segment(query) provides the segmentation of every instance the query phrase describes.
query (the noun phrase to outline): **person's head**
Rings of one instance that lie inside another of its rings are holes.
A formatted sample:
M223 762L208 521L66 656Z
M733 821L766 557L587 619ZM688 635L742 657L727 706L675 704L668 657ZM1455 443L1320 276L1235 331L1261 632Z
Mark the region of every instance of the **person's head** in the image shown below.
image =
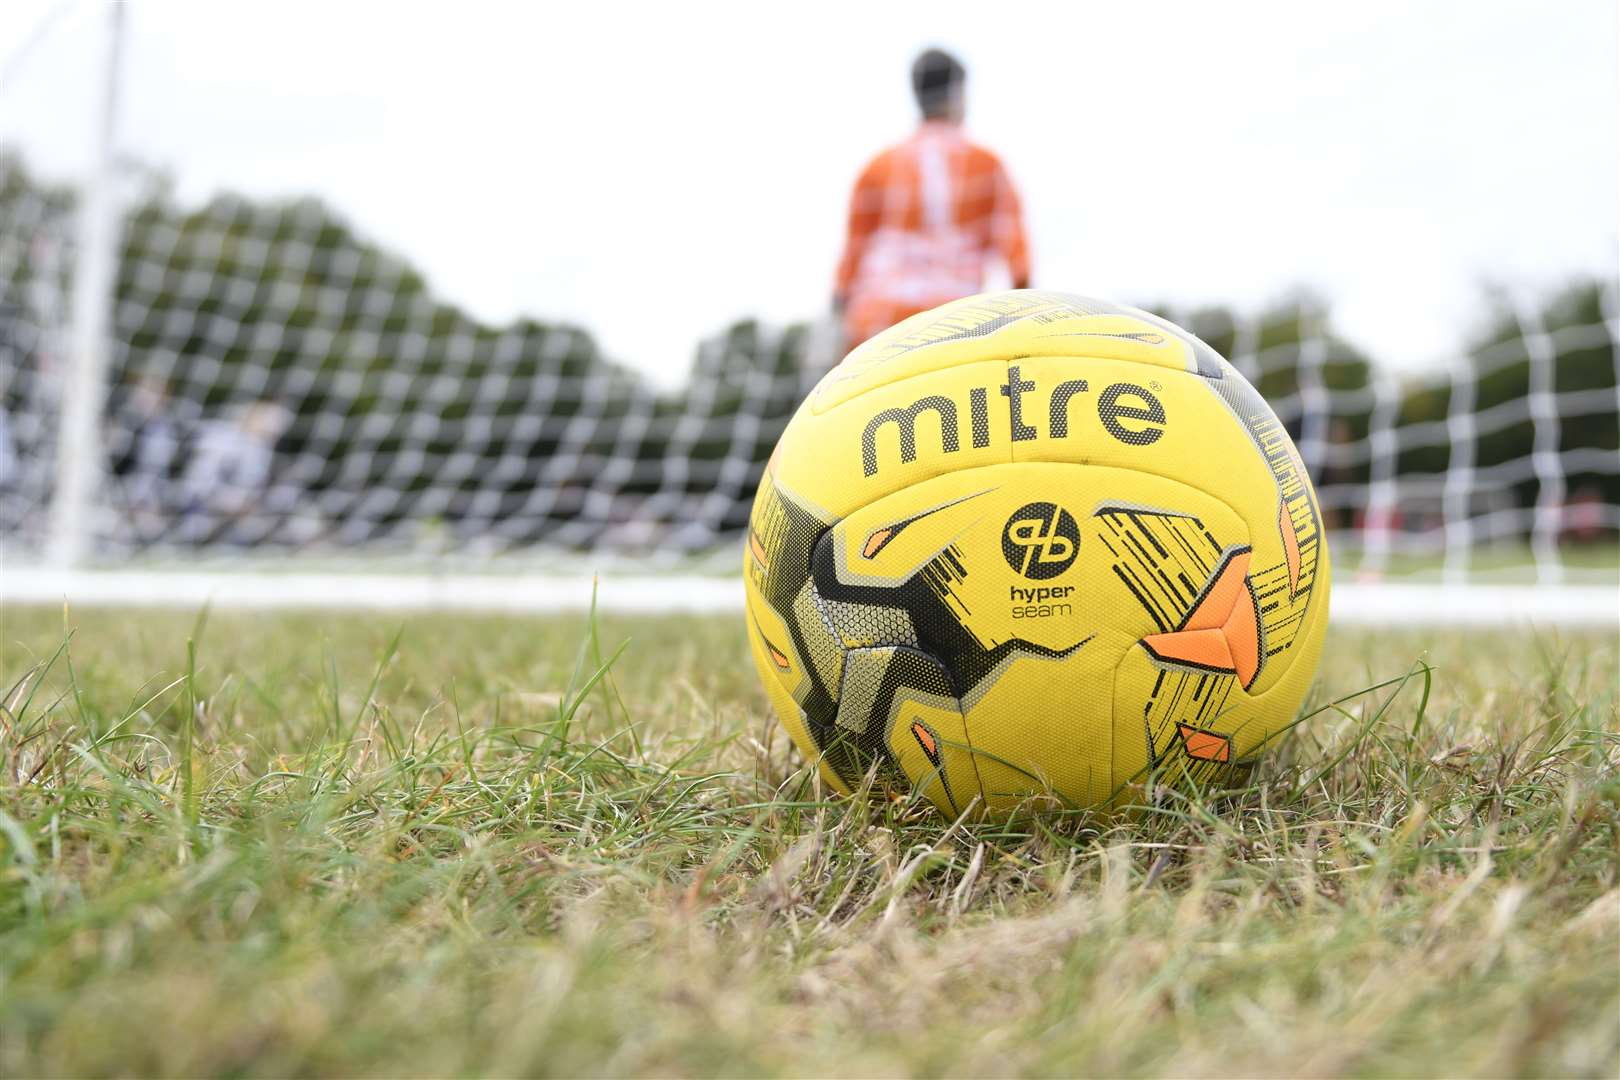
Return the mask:
M925 120L961 121L965 111L965 68L954 56L940 49L928 49L918 56L912 65L912 84L917 103Z
M236 424L241 431L256 441L272 447L290 427L294 418L290 409L271 399L263 399L240 406L235 415Z
M149 373L134 376L130 388L130 400L135 410L144 416L154 417L160 414L167 405L169 396L168 387L164 379Z

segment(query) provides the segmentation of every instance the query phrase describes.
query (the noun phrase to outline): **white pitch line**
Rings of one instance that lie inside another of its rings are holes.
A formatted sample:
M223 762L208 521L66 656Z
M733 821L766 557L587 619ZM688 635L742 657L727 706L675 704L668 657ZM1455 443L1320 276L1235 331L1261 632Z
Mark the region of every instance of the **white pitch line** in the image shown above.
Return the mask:
M541 614L585 611L590 607L593 582L587 575L410 574L124 570L62 570L33 566L0 566L0 604L178 608L267 609L474 611ZM1336 624L1391 627L1493 627L1535 625L1620 629L1620 588L1603 585L1454 585L1390 583L1345 583L1332 588L1331 617ZM598 610L619 614L732 613L742 610L743 588L741 578L603 573L598 592Z
M58 571L45 568L15 569L9 566L0 571L0 603L133 607L274 609L471 611L536 613L585 611L590 607L594 582L589 576L323 573L246 573L166 571ZM598 591L598 610L619 613L692 613L742 611L742 579L624 575L604 576Z

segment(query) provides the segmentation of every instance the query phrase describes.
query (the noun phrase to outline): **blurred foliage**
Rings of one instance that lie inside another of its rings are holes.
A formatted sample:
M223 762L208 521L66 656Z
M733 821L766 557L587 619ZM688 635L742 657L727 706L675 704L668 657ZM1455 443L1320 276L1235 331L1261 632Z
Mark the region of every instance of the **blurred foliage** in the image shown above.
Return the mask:
M754 466L714 526L742 528L755 479L801 394L810 334L803 324L776 331L741 320L701 346L680 389L662 393L606 356L583 328L528 319L493 327L436 298L420 271L363 237L318 199L262 200L227 194L187 209L159 178L148 181L126 214L117 287L114 416L138 380L160 380L178 410L196 419L256 400L284 404L296 417L277 445L278 460L296 465L294 481L311 494L385 486L419 492L442 483L434 464L472 452L481 462L464 495L432 509L434 520L514 515L540 480L559 489L549 520L564 523L581 512L577 495L610 468L622 473L614 492L629 504L679 486L694 498L710 493L724 461L744 457ZM1403 478L1443 474L1453 463L1455 434L1466 415L1478 429L1471 443L1475 468L1530 459L1537 438L1529 407L1534 349L1546 352L1558 405L1557 450L1614 454L1618 447L1615 338L1605 322L1603 282L1577 280L1530 312L1492 294L1487 319L1466 342L1466 365L1394 377L1332 331L1327 300L1301 291L1251 315L1225 307L1146 306L1192 329L1245 371L1294 434L1320 483L1356 487L1371 481L1368 435L1380 422L1398 429L1396 469ZM24 408L25 370L41 363L41 336L23 330L64 311L69 262L40 237L71 237L72 191L32 177L17 154L0 152L0 344L16 357L2 387L7 409ZM1567 490L1620 504L1620 475L1588 454L1568 472ZM1539 482L1528 474L1505 486L1515 505L1533 505ZM406 498L380 524L427 515ZM426 455L413 470L398 466L413 454ZM639 317L629 299L623 317Z

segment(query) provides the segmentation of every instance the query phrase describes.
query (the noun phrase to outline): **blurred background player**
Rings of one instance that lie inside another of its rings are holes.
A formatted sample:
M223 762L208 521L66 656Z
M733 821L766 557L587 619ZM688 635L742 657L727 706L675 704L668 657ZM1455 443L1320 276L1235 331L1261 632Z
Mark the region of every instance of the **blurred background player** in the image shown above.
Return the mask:
M271 493L275 447L294 419L292 411L272 400L259 400L236 407L225 417L204 421L199 425L191 455L182 479L183 516L180 539L191 544L219 534L222 527L228 527L261 508L262 500Z
M126 406L113 415L109 441L112 452L112 473L122 478L122 492L133 533L144 540L161 536L169 514L174 510L173 474L181 459L183 437L168 387L162 379L146 374L133 379Z
M984 291L990 261L998 257L1005 264L1015 288L1028 287L1029 262L1018 197L998 157L970 141L963 132L966 72L955 56L930 48L913 63L912 84L922 120L915 134L875 157L862 172L852 193L845 249L837 273L833 306L842 316L846 350L911 315L957 298Z

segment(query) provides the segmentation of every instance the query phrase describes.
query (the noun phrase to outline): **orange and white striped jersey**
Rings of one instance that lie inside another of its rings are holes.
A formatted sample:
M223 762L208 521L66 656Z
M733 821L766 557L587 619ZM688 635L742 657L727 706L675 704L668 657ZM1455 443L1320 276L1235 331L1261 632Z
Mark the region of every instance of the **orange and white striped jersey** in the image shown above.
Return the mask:
M991 257L1000 256L1018 286L1028 282L1028 255L1018 196L997 156L968 140L958 124L926 120L911 137L880 154L862 171L851 198L846 245L837 273L835 292L845 300L845 328L850 348L910 315L983 290Z

